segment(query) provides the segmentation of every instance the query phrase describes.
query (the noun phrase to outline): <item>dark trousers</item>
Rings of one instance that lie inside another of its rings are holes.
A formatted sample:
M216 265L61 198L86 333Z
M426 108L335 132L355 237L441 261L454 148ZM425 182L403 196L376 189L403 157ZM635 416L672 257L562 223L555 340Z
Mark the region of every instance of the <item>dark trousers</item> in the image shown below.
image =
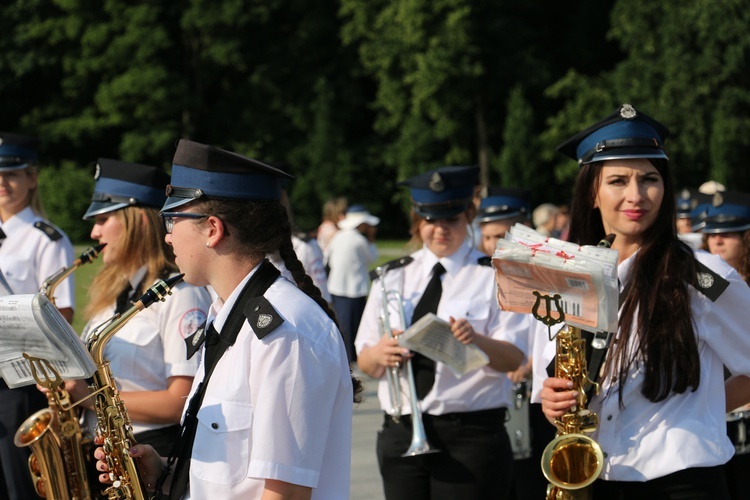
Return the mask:
M332 295L332 305L342 334L344 339L348 358L350 363L356 361L356 353L354 343L357 331L363 314L367 299L367 296L354 298Z
M17 448L14 443L14 437L17 430L20 426L31 414L47 406L46 397L33 386L29 386L13 389L8 389L4 382L1 382L0 395L0 470L2 474L2 480L0 486L0 498L6 499L32 499L37 498L28 468L28 458L31 451L27 448Z
M735 455L724 467L724 469L729 493L729 497L733 500L745 500L750 498L750 454Z
M548 443L555 437L556 429L546 418L542 412L541 405L532 403L529 407L529 415L531 438L531 457L527 459L515 460L514 465L514 472L512 480L512 490L510 498L517 500L540 499L545 499L548 482L544 476L540 465L543 452Z
M597 480L593 486L593 499L624 500L638 499L647 500L728 500L729 498L722 466L692 468L676 472L660 478L644 482L609 481Z
M507 499L512 475L513 458L509 439L504 427L505 409L496 409L475 412L449 414L441 416L424 415L423 419L427 439L433 448L437 448L441 452L409 457L400 456L408 449L412 439L412 429L410 416L403 416L398 424L386 414L383 426L377 437L377 455L386 498L390 500L464 500Z

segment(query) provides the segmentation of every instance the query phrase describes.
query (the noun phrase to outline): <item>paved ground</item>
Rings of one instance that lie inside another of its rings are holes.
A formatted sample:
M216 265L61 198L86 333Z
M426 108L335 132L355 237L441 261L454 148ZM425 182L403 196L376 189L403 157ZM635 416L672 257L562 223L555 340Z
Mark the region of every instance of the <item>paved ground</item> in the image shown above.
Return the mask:
M363 397L364 401L354 409L352 445L351 488L351 500L384 500L382 485L375 454L375 448L376 434L382 423L382 412L379 408L376 392L376 381L361 373L355 372L365 385Z

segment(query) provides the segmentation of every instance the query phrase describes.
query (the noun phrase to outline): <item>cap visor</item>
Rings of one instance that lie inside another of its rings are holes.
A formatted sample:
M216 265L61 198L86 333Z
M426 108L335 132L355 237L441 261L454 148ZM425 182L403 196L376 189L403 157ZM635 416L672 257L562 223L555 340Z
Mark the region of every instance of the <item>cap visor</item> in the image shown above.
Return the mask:
M98 215L118 210L125 207L130 205L127 203L117 203L98 201L93 201L90 205L85 213L82 218L84 220L90 219Z
M198 198L187 198L181 197L172 196L168 197L160 211L160 212L169 211L177 207L181 206L190 202Z

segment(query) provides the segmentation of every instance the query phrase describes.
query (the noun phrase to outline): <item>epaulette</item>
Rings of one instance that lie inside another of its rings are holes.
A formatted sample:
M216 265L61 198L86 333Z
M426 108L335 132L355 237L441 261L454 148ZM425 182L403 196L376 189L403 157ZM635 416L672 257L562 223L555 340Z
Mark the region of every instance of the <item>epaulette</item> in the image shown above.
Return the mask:
M405 256L400 258L392 260L382 264L376 268L370 271L369 275L371 282L379 278L379 275L377 271L378 268L383 268L385 272L405 266L414 261L413 257L409 256Z
M246 303L243 312L258 339L262 339L269 334L284 322L282 317L265 297L261 296L257 297L251 297Z
M195 353L199 350L205 341L205 321L202 326L195 331L195 332L184 339L186 346L187 360L191 359Z
M56 241L62 238L62 233L58 229L44 221L38 221L34 223L34 227L40 230L52 241Z
M301 232L295 232L294 235L296 237L302 241L306 243L307 243L313 238L307 233L303 232L299 231Z
M696 290L703 294L713 302L717 300L729 285L729 282L717 274L703 263L695 259L697 269L696 280L694 287Z
M491 257L487 256L484 256L477 259L477 263L481 266L490 267L492 267L492 261Z

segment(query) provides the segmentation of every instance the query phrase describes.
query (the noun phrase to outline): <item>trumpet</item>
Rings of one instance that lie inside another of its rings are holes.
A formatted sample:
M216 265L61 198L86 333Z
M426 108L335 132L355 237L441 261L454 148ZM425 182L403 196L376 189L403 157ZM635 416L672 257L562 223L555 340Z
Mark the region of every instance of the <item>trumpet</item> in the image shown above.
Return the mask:
M412 439L409 447L401 457L408 457L437 452L439 450L432 448L427 439L422 418L419 401L417 397L416 383L410 361L406 359L401 366L388 367L386 371L391 407L391 415L398 422L402 415L402 391L400 377L402 368L406 373L409 389L410 402L412 410ZM379 278L379 283L382 300L381 314L378 319L378 324L381 334L394 338L388 308L389 303L393 301L396 305L402 325L406 326L402 295L396 290L387 290L384 278L389 269L388 264L377 267L375 271Z

